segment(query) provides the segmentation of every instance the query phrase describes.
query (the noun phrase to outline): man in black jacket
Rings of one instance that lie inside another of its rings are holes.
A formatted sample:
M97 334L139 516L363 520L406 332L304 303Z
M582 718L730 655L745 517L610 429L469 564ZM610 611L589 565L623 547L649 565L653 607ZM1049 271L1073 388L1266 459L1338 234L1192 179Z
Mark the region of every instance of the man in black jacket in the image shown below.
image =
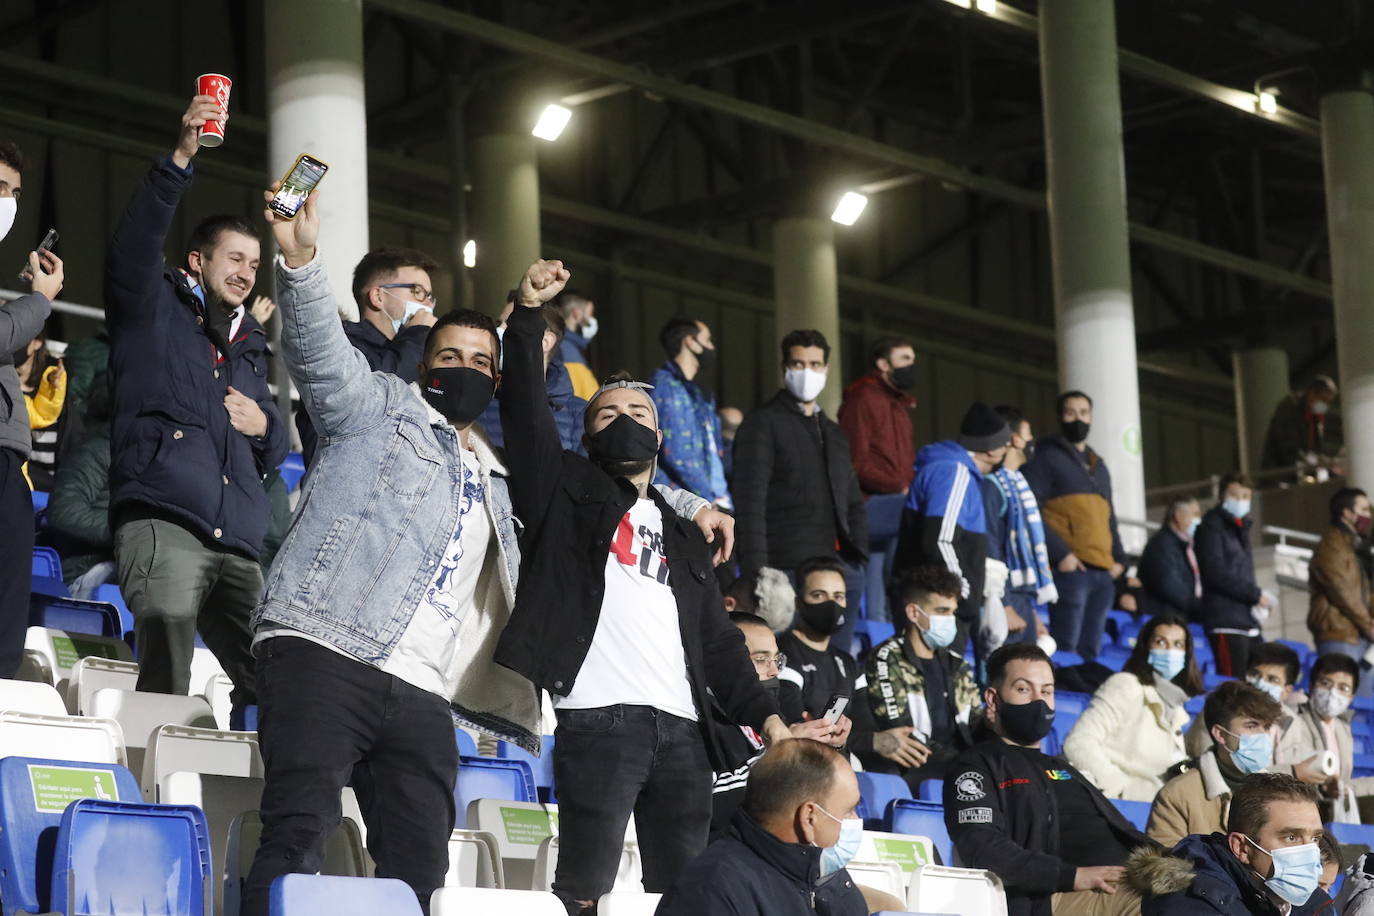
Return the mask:
M264 586L257 561L269 523L270 505L262 480L287 454L287 432L267 385L267 338L244 304L255 283L261 248L254 229L240 217L210 217L195 228L187 245L184 270L165 264L162 250L180 199L190 184L199 128L209 120L225 120L228 115L213 96L196 96L183 116L176 148L152 167L137 189L112 237L105 276L113 396L110 482L115 554L121 590L134 615L140 658L139 691L186 694L190 685L190 665L197 629L235 685L232 697L236 712L256 700L249 619Z
M864 582L860 568L867 555L868 538L866 513L847 438L839 425L823 414L816 400L826 384L830 346L819 330L796 330L784 337L781 344L785 386L771 400L747 414L735 438L733 486L739 523L739 563L746 576L766 566L792 572L804 558L838 553L847 566L848 591L860 595ZM837 632L838 643L845 647L852 632L852 621Z
M1054 671L1045 653L1034 644L1016 643L998 649L988 658L985 719L995 734L959 755L950 765L944 787L945 823L963 866L989 869L1000 877L1006 888L1009 916L1046 916L1064 914L1111 914L1139 912L1136 894L1120 886L1126 861L1134 847L1153 845L1078 771L1061 758L1045 756L1039 746L1054 722Z
M1149 539L1140 558L1138 572L1143 591L1142 613L1148 617L1172 612L1187 620L1197 619L1201 604L1202 589L1194 541L1201 515L1197 500L1191 497L1174 499L1167 507L1164 525Z
M1255 578L1251 533L1253 523L1250 514L1253 485L1245 474L1234 472L1224 477L1220 484L1221 501L1203 516L1195 537L1195 545L1202 587L1201 621L1211 642L1219 674L1241 677L1248 671L1248 658L1251 647L1262 641L1260 624L1277 602L1274 595L1261 589Z
M712 773L726 762L708 721L713 698L734 722L755 728L768 743L790 737L774 699L761 687L741 634L725 614L707 545L695 527L676 516L650 484L661 439L653 402L640 382L614 378L589 400L584 426L590 460L562 449L544 387L542 304L562 289L570 276L559 261L539 261L525 275L506 332L501 415L507 441L513 506L525 529L515 608L497 646L496 660L553 694L558 720L553 766L559 789L561 850L553 888L573 915L589 908L612 887L628 818L635 816L647 892L664 892L689 860L705 846L710 819Z
M841 755L813 740L782 741L767 752L751 772L741 810L736 812L730 831L687 866L660 903L655 916L861 916L871 911L843 868L858 850L863 824L855 812L861 796L853 770Z

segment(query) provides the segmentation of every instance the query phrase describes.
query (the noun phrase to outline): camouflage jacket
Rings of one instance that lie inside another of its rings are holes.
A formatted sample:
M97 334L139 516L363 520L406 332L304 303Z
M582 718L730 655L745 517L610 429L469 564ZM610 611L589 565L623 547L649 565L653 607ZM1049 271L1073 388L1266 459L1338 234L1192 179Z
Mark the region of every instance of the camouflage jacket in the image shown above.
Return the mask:
M919 707L919 715L924 714L928 728L929 717L925 710L925 677L906 636L903 632L888 639L871 651L865 667L865 671L875 730L882 730L899 726L912 726L919 731L921 722L913 722L913 707ZM974 718L981 714L980 695L970 665L961 657L952 652L944 651L936 655L949 674L955 725L967 745Z

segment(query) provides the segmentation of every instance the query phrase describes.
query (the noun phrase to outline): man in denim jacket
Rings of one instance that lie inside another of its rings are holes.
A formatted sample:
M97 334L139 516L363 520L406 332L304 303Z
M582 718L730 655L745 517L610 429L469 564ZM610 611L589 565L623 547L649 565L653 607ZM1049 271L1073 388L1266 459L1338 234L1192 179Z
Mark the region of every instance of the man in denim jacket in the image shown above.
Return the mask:
M386 373L373 373L344 335L317 246L318 212L313 195L291 223L267 213L280 249L277 270L284 352L292 378L320 436L315 462L254 618L259 697L259 737L267 776L261 807L263 837L244 891L245 916L266 915L270 883L281 873L319 871L326 839L340 818L340 790L352 781L365 817L378 875L406 880L425 907L448 869L447 842L455 820L453 791L458 759L452 731L455 720L538 753L539 697L529 680L492 662L492 649L511 612L520 554L504 466L472 423L490 401L498 377L499 343L491 318L470 310L449 311L432 328L416 385ZM686 493L675 506L689 517L705 502Z

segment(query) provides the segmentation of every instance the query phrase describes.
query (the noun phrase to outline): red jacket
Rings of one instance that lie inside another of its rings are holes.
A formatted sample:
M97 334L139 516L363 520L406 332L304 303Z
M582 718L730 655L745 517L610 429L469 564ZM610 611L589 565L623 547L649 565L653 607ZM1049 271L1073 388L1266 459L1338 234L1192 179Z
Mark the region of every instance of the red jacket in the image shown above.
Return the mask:
M852 459L861 488L865 494L900 493L911 484L915 456L912 421L909 411L917 405L914 398L891 387L882 380L880 372L876 369L851 383L846 389L837 420L849 438Z

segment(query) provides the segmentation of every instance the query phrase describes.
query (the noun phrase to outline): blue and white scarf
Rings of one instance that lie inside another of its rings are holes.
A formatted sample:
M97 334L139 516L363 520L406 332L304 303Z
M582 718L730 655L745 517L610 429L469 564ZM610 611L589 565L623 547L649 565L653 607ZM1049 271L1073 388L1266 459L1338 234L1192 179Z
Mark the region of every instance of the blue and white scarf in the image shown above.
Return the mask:
M999 467L993 476L1006 497L1007 511L1007 540L1005 561L1009 571L1008 588L1035 588L1037 603L1050 604L1057 601L1058 596L1050 566L1043 525L1037 501L1027 481L1019 471Z

